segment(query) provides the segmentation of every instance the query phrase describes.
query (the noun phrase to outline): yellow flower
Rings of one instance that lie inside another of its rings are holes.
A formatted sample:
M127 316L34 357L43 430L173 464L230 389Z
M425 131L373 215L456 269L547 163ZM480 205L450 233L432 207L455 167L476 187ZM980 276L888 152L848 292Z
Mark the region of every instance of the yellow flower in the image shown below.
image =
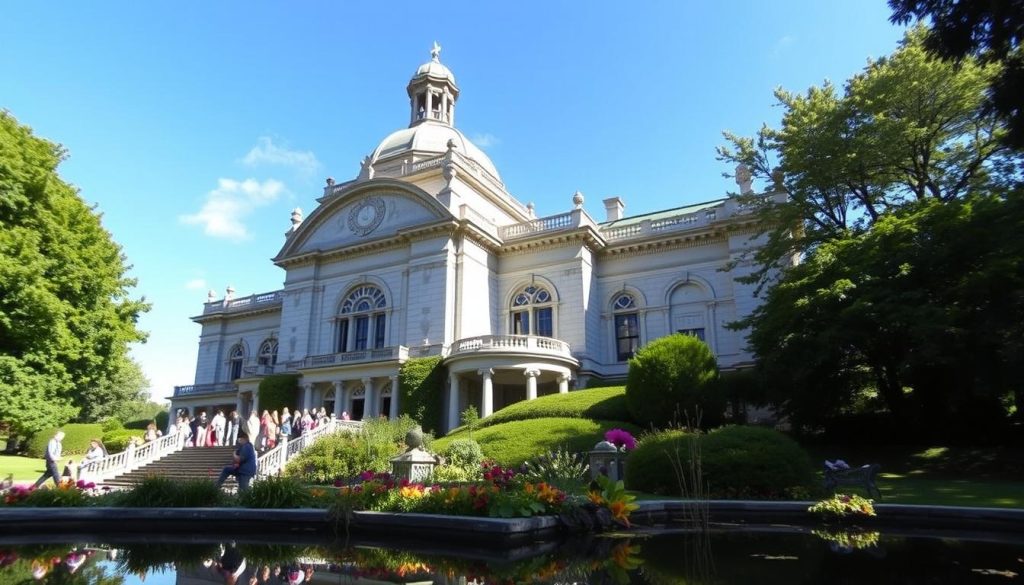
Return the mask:
M588 493L588 497L591 502L596 505L600 505L604 503L604 499L601 494L601 492L595 490Z
M424 497L424 492L421 486L407 486L400 488L400 494L403 498L416 499Z

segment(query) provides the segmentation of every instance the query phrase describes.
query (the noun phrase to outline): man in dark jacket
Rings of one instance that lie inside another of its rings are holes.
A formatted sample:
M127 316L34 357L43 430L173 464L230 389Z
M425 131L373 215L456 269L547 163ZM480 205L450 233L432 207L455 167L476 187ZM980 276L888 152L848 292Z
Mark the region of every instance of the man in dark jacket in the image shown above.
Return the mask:
M238 446L233 457L233 463L223 468L218 481L218 487L222 486L228 476L235 476L238 483L240 492L248 490L250 482L257 472L256 454L255 450L246 433L242 432L238 436Z

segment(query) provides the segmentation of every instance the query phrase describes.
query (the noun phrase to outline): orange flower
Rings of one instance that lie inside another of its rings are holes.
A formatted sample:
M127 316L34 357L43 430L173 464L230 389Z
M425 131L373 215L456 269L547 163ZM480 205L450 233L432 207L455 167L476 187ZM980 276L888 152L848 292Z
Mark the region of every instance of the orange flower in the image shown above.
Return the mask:
M422 486L418 485L411 485L400 488L400 495L404 498L415 499L420 498L424 496L424 492Z
M600 505L604 503L604 499L599 491L591 491L588 493L588 497L591 502L596 505Z
M623 523L628 528L630 525L628 520L629 512L631 511L628 504L623 501L617 501L609 504L609 510L613 518Z
M527 483L525 483L523 487L525 493L528 494L532 494L535 492L535 488L533 484ZM540 484L538 485L542 486L545 484Z

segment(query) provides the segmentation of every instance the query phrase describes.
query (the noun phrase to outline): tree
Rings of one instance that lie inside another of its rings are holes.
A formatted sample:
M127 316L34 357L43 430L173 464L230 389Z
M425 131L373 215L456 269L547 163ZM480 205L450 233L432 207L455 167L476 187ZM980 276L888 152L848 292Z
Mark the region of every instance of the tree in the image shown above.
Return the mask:
M704 426L713 427L720 423L725 406L725 397L717 391L715 382L718 376L717 360L707 344L693 336L678 333L654 340L642 348L630 359L625 393L628 408L634 420L640 425L653 425L660 428L676 422L684 422L683 417L699 417Z
M823 242L868 230L884 213L912 202L930 199L949 201L970 193L1004 192L1021 181L1020 170L1011 170L1020 157L999 141L1006 132L998 116L983 109L985 89L998 71L998 65L982 65L970 58L957 66L932 57L923 47L926 31L920 26L909 32L893 55L869 63L865 70L848 81L841 95L831 83L809 89L805 96L778 89L774 95L784 110L781 128L763 127L753 139L725 133L729 146L719 148L719 159L747 165L755 177L776 183L788 196L787 201L777 204L755 195L740 196L741 202L756 208L763 221L767 244L757 252L753 280L766 285L795 256L806 254Z
M1003 65L1002 71L991 83L989 93L990 106L1006 120L1009 130L1005 140L1007 144L1018 149L1024 149L1024 51L1021 46L1024 35L1024 0L888 0L893 13L890 21L900 24L930 18L933 23L925 42L928 50L944 59L960 62L971 55L985 62L997 62Z
M128 269L120 249L101 224L100 217L56 171L65 153L60 146L38 138L6 112L0 112L0 420L9 425L12 435L27 435L46 427L62 424L82 412L91 412L105 395L103 388L113 388L129 371L127 346L146 338L136 327L138 316L149 308L143 300L130 299L129 290L136 283L125 275Z
M985 107L985 90L1000 68L969 57L957 65L936 58L925 49L926 30L919 26L908 33L895 54L871 63L847 83L841 95L830 83L799 96L779 89L775 94L785 109L781 129L763 128L754 139L726 134L731 146L718 150L722 159L748 165L757 177L773 180L788 196L784 202L766 202L756 195L740 196L759 212L767 245L752 259L758 268L745 280L759 283L764 302L735 328L750 328L749 342L775 401L797 424L818 425L834 415L879 408L904 424L924 420L946 423L952 415L1012 396L1024 408L1024 391L1011 373L1019 371L1024 260L1019 233L1024 233L1024 209L1021 205L1021 155L1003 144L1004 121ZM792 267L788 258L803 257L803 263Z

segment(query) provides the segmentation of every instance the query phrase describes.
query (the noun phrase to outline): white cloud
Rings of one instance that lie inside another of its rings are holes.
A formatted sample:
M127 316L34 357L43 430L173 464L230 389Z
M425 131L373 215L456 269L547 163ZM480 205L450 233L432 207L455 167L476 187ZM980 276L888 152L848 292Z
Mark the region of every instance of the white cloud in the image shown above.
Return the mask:
M291 150L286 147L275 145L270 137L258 137L257 144L240 160L246 165L252 167L263 165L276 165L292 168L304 175L310 175L321 165L312 151L303 151Z
M251 237L242 220L256 208L265 205L277 199L280 194L286 191L283 183L272 178L262 182L251 178L243 181L224 178L219 178L218 187L207 194L206 200L201 209L195 214L179 216L181 222L191 225L202 225L206 235L240 241Z
M185 283L184 288L191 290L202 290L207 288L207 283L204 278L195 278L190 280Z
M484 149L500 144L500 139L489 133L479 133L471 136L471 142L480 148Z

